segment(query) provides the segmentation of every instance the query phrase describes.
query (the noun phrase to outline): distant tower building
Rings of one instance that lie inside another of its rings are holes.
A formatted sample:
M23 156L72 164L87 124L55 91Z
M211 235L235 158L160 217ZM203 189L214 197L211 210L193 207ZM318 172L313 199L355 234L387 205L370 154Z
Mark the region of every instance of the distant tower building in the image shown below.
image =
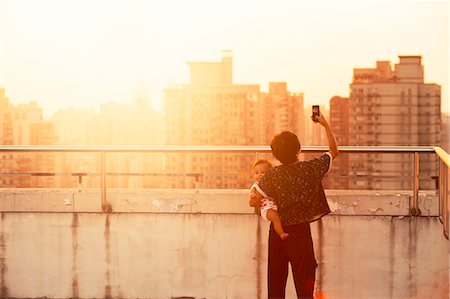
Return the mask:
M332 97L330 100L330 125L333 130L338 146L349 146L349 98L345 98L337 96Z
M261 99L264 111L263 113L262 126L264 127L262 139L265 145L269 143L274 134L280 133L281 131L288 130L294 132L303 143L306 137L305 129L304 106L304 97L303 93L291 93L287 90L287 86L286 82L269 82L269 93L262 95Z
M0 88L0 144L5 145L13 145L13 131L12 133L13 126L12 122L13 108L5 94L5 89ZM0 155L0 172L5 173L12 172L13 167L17 164L14 161L15 155L12 153L2 152ZM0 187L10 187L18 185L18 178L10 176L0 176Z
M305 137L306 138L300 139L301 146L324 146L328 145L326 133L322 126L318 123L313 122L312 118L312 105L308 105L304 111ZM302 160L310 160L315 158L321 154L317 153L301 153L299 157L301 161ZM326 119L329 119L329 112L324 106L320 105L320 113L325 116ZM327 187L327 178L330 176L326 176L324 180L324 186Z
M55 144L55 134L53 124L43 120L42 110L36 102L32 102L15 106L11 104L5 95L4 89L0 89L0 140L1 144L10 145L51 145ZM42 153L13 153L2 153L0 159L0 172L9 173L24 174L24 176L4 176L0 177L0 187L53 187L54 177L39 177L30 178L29 173L54 172L54 154Z
M98 113L87 109L69 109L56 113L53 117L59 136L58 144L67 144L72 145L79 144L83 145L118 146L138 146L163 145L164 129L162 115L151 108L148 93L144 84L139 82L132 96L132 104L108 102L101 105ZM160 187L163 164L163 155L159 153L124 153L108 153L107 164L107 171L119 175L111 175L107 181L108 187L119 188L149 188ZM98 165L98 156L91 153L71 153L64 155L60 163L66 172L95 172ZM97 187L99 182L91 176L86 176L83 180L83 187ZM73 186L73 179L64 181L65 186ZM140 175L120 175L125 173L139 174Z
M56 145L56 137L54 123L50 121L41 120L30 124L30 145ZM58 154L52 153L41 153L37 152L32 154L31 165L31 169L35 172L41 172L52 173L57 172L56 169L55 156ZM31 184L33 188L45 188L54 187L55 177L51 176L35 177Z
M260 91L259 85L252 85L234 84L232 78L232 53L224 50L221 62L189 62L190 72L190 84L165 89L166 145L256 145L267 144L266 140L262 141L261 124L261 105L259 105ZM201 175L201 188L248 188L250 168L254 155L230 154L173 154L167 155L166 166L167 172L180 176L185 174L189 177L174 179L167 187L183 187L188 188L196 186L196 176Z
M354 69L353 81L350 85L351 91L349 102L350 116L349 127L350 145L410 146L424 145L438 145L440 141L441 87L436 84L424 83L424 71L420 56L399 56L399 62L392 71L390 61L378 61L376 68ZM413 158L411 154L351 154L350 159L350 174L358 177L350 182L350 189L412 189ZM420 155L421 188L432 189L435 185L431 178L437 172L436 163L431 155Z
M90 136L94 135L96 129L98 129L98 125L93 122L96 112L89 108L73 108L73 107L58 111L52 115L51 120L55 125L56 138L57 145L67 145L71 146L80 145L93 145L90 141ZM92 173L96 172L98 162L98 155L91 153L85 153L61 153L57 155L55 163L61 172L70 173ZM79 178L70 176L63 176L55 178L58 180L58 187L73 188L77 186L79 182ZM83 187L97 188L98 184L98 179L92 176L87 176L82 178L81 182ZM97 135L95 138L99 138Z
M316 146L328 145L326 134L321 125L312 121L312 105L308 105L304 113L305 121L305 134L306 136L304 140L300 140L303 145ZM320 105L320 112L327 120L329 117L329 112L324 106ZM307 157L312 158L317 156L317 154L308 154Z
M329 122L337 142L338 146L349 146L349 98L346 98L335 96L330 99L330 113ZM349 180L348 176L349 172L349 155L342 153L333 161L332 176L326 176L326 187L330 189L349 189Z
M311 105L309 120L310 126L311 124L312 136L312 140L311 145L315 145L319 146L328 145L328 143L326 133L322 126L318 123L313 122L311 118L312 112L312 107ZM320 105L320 113L326 117L326 119L329 119L329 110L324 107L324 106Z
M0 144L9 145L13 144L12 123L12 111L13 107L10 103L8 98L6 97L4 88L0 88ZM1 164L2 159L0 159Z

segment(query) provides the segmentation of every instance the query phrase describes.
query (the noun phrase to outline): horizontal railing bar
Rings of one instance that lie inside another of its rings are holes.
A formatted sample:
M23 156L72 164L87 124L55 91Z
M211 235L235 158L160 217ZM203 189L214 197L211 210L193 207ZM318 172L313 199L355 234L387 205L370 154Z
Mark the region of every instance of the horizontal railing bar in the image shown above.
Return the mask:
M185 173L187 174L179 173L144 173L105 173L105 175L112 176L169 176L190 177L215 176L235 176L240 174L238 173L208 173L204 174L200 173ZM87 176L85 177L94 176L100 176L102 173L55 173L47 172L45 173L0 173L0 176ZM399 176L377 175L373 175L369 174L363 175L345 175L329 173L327 177L340 178L371 178L375 180L378 179L400 179L411 178L414 176L406 175ZM428 177L424 176L420 176L421 179L430 181L435 179Z
M160 153L181 152L190 152L201 153L210 152L214 153L219 152L225 153L266 152L271 152L270 146L41 146L19 145L1 145L0 152L109 152L114 153L127 152L131 153L136 152L140 153L145 152L156 152ZM426 146L339 146L339 152L344 153L412 153L418 152L425 153L434 153L438 147ZM323 152L328 150L328 146L302 146L302 152Z
M0 176L93 176L91 175L96 176L101 174L99 173L58 173L46 172L44 173L0 173Z
M100 176L102 173L55 173L48 172L44 173L0 173L0 176ZM180 173L105 173L106 175L119 176L184 176L191 177L204 176L200 173L188 173L184 174ZM229 174L232 175L237 175L235 174Z

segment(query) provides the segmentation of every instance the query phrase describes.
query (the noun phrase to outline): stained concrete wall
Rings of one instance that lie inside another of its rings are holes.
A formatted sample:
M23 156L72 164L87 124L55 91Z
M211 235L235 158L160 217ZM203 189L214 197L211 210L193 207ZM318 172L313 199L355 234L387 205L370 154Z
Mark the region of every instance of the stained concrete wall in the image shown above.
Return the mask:
M248 205L248 190L223 190L205 189L201 190L187 189L113 189L107 193L107 201L112 207L113 212L138 212L203 213L217 213L221 214L228 213L248 214L253 211ZM0 189L0 212L102 212L102 205L99 189L47 189ZM412 204L412 191L397 191L327 190L326 194L331 209L334 215L379 215L402 216L409 215L409 210ZM419 193L418 204L423 216L438 216L439 210L438 196L435 191L424 191Z
M246 204L246 191L197 191L193 190L163 191L119 191L108 194L115 212L107 214L96 211L99 197L87 192L83 212L70 212L77 204L77 197L82 198L84 192L79 192L69 201L65 190L48 192L44 190L4 190L0 195L0 207L4 210L0 215L0 278L2 298L167 298L184 296L198 298L266 298L267 241L268 223L261 220ZM316 294L323 294L329 298L448 298L448 242L442 234L442 225L436 216L410 217L402 215L386 216L381 212L403 210L403 195L362 194L353 196L327 192L335 212L312 225L313 237L319 264L316 285ZM39 203L34 209L46 207L61 208L69 211L22 211L22 206L11 199ZM291 277L288 283L288 298L295 298ZM12 202L18 211L6 210L3 202ZM423 204L428 200L434 204L433 195L421 196ZM88 211L89 203L94 204L92 211ZM434 212L434 206L430 205L429 210ZM374 204L372 197L379 200Z

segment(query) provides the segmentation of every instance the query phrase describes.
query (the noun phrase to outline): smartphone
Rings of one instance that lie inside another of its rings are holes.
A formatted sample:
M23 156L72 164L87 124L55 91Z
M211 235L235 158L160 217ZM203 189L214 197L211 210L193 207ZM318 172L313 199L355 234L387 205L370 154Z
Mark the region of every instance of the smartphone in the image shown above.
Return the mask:
M313 105L312 108L312 118L314 122L318 122L317 118L320 114L320 110L319 105Z

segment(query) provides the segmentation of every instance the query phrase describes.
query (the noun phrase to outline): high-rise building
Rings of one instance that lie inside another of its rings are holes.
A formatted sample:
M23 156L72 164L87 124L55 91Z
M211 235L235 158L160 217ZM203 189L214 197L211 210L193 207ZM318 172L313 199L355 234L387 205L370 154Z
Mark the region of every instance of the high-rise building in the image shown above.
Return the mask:
M55 125L55 133L57 137L57 144L68 146L81 146L92 145L89 138L97 128L93 124L93 120L96 115L95 110L88 108L76 108L72 107L57 111L51 116L51 120ZM100 168L99 158L97 153L77 153L61 153L55 154L57 168L60 173L98 173ZM81 177L81 183L79 177L67 176L61 176L57 178L57 187L73 188L77 187L78 183L84 187L98 188L100 182L97 177Z
M375 68L361 68L354 69L353 81L350 85L351 91L349 102L349 145L356 145L401 146L436 145L440 142L441 89L439 85L432 83L424 83L424 70L421 60L421 56L399 56L399 62L392 71L390 61L378 61ZM350 181L350 189L411 189L413 184L412 174L414 165L412 154L373 154L356 154L350 155L350 175L356 177ZM436 162L433 155L420 155L420 188L433 189L435 184L431 177L437 175Z
M349 146L349 98L346 98L335 96L330 99L330 112L329 123L334 133L338 146ZM349 170L349 154L341 153L337 159L333 161L332 174L326 177L326 187L330 189L348 189L349 185L349 180L348 176Z
M4 89L0 89L0 143L7 145L51 145L55 144L55 134L53 124L43 119L42 110L35 101L25 104L14 105L9 102ZM15 174L14 176L0 176L0 186L7 187L47 187L53 184L54 177L46 177L30 176L31 173L35 174L53 172L54 170L54 158L51 154L41 153L2 153L0 160L0 172L4 173Z
M282 131L287 130L294 132L299 138L301 142L305 142L306 136L304 110L304 93L291 93L287 90L287 86L286 82L269 82L269 92L266 94L262 94L261 99L263 107L263 121L262 128L264 145L269 143L272 136Z
M53 120L56 125L60 145L137 146L163 145L164 129L162 115L150 108L150 100L144 85L140 83L133 94L131 104L109 102L101 105L98 113L87 109L73 109L61 110L53 115ZM163 156L159 153L111 153L105 156L107 157L106 172L115 174L107 177L107 186L115 188L144 188L159 187L161 180L160 176L163 171ZM100 172L100 161L97 153L64 153L59 163L64 172L95 173ZM97 176L83 178L83 187L98 187L100 183ZM66 177L63 182L64 186L74 186L74 178ZM124 175L126 173L134 175Z
M341 146L349 146L349 117L350 113L349 108L349 98L345 98L337 96L335 96L330 99L330 114L329 121L330 125L334 132L337 144Z
M13 108L5 94L5 89L0 88L0 144L5 145L13 145L13 133L12 131L13 127L12 118L13 112ZM16 166L14 153L2 152L0 158L0 172L7 173L11 170ZM18 178L11 176L0 176L0 186L4 187L8 187L18 185Z
M294 131L302 140L305 135L303 100L303 93L290 93L285 82L269 82L269 93L260 93L260 86L256 84L233 84L233 76L232 53L224 50L221 62L189 62L190 72L190 83L165 89L166 145L224 145L228 146L239 145L268 145L273 135L285 130ZM178 181L174 179L167 187L193 187L197 184L194 178L200 178L200 187L205 188L248 188L251 183L251 164L255 158L255 154L221 154L174 154L166 155L166 171L180 177ZM269 154L263 157L269 158L273 157Z
M134 93L133 104L106 103L101 105L99 115L92 120L91 126L98 129L92 131L90 135L92 144L99 145L128 145L139 146L162 145L164 142L163 138L164 134L164 126L162 115L153 110L150 106L149 99L137 91ZM108 159L107 172L116 173L134 173L135 175L115 175L108 178L107 184L112 187L119 188L141 188L160 187L161 178L157 175L162 173L163 165L163 156L159 153L115 153L108 155ZM138 174L148 174L145 176L137 175Z
M13 106L10 103L8 98L6 97L4 88L0 88L0 142L5 145L9 145L13 144L12 123ZM0 159L1 164L2 159Z
M262 124L259 85L234 84L232 80L232 53L224 50L221 62L189 62L190 72L190 84L165 89L166 145L228 145L257 145L266 144L266 140L262 141L261 128ZM249 184L250 167L254 156L239 154L206 154L171 154L166 156L166 172L180 179L172 179L168 187L196 187L196 177L201 176L201 188L247 188Z
M42 120L35 122L31 123L30 128L30 138L29 145L52 145L56 144L55 128L53 122L49 121ZM40 173L53 173L57 172L56 169L55 153L36 152L32 154L31 163L31 169L36 171ZM31 182L31 186L34 188L47 188L54 185L55 181L55 176L41 176L39 177L34 177Z

